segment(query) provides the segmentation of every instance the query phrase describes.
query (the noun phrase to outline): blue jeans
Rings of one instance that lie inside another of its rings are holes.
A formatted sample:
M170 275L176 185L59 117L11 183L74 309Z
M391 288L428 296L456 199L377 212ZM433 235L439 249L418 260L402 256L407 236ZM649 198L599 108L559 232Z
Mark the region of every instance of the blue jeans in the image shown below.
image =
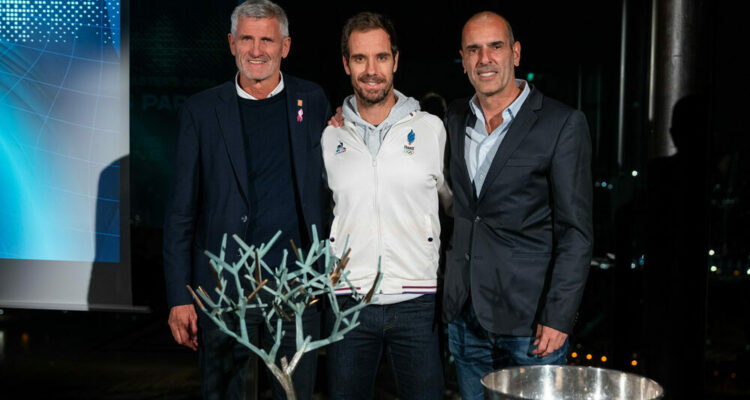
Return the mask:
M210 320L200 326L199 347L199 359L202 378L202 393L204 399L229 399L244 400L249 369L249 363L252 352L222 331ZM292 376L295 389L298 399L311 399L313 392L316 374L317 350L305 354L301 359ZM257 309L246 312L246 321L248 334L257 346L259 337L263 348L268 352L274 343L274 339L266 327L262 314ZM276 357L276 365L280 367L280 360L283 355L290 361L296 351L295 322L293 317L291 321L282 318L282 330L287 333L282 337L282 342ZM314 341L319 338L320 324L320 312L311 306L303 313L303 332L305 336L312 335ZM268 370L263 361L258 359L259 370L266 370L272 384L273 400L282 400L286 398L285 391L278 381ZM238 331L238 319L227 316L225 319L232 330Z
M454 321L449 322L449 348L456 363L457 377L460 393L463 400L479 400L484 399L484 390L480 380L485 375L495 370L507 367L529 365L566 365L568 342L567 339L563 346L546 357L541 357L530 353L537 347L533 345L535 337L499 335L492 334L481 327L477 319L472 307L469 303Z
M412 400L421 399L443 399L443 380L441 359L438 346L438 330L435 320L435 295L423 295L408 301L387 305L370 305L361 310L358 320L361 325L345 335L343 339L327 347L329 389L332 400L345 399L373 399L378 367L382 354L386 354L395 379L399 398ZM339 296L339 307L346 310L357 302L349 296ZM329 311L326 318L329 329L333 326L334 318Z

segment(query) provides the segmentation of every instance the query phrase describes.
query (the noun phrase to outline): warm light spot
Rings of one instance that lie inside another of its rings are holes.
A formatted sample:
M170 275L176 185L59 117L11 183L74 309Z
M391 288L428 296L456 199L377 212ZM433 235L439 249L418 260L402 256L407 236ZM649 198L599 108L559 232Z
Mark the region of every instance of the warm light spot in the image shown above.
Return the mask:
M733 273L734 276L736 277L740 275L740 271L738 270L734 270Z
M710 268L711 273L712 272L716 272L717 271L717 267L714 265L713 264Z
M22 333L20 338L21 340L20 347L25 351L29 351L29 346L30 338L29 334L24 332L25 333Z
M572 352L571 355L572 358L576 358L578 357L578 353L576 352Z
M634 367L638 365L638 364L637 360L632 360L631 362L631 366L635 366Z
M710 255L708 256L712 256L716 253L715 252L712 248L711 250L709 250L708 254Z
M730 375L731 378L734 379L736 378L736 373L732 372Z
M591 360L593 358L591 354L587 354L586 357L587 360Z
M606 356L602 356L601 359L602 362L607 362L607 360L608 360Z
M719 375L719 371L718 370L714 370L713 372L713 376L717 377Z

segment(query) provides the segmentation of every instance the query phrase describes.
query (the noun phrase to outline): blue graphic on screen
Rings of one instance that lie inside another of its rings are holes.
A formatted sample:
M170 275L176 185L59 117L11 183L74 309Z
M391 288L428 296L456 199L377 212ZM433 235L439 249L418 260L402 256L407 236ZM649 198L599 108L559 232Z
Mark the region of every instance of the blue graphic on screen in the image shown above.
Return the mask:
M46 1L0 0L0 258L52 260L119 262L120 159L127 154L127 132L123 132L122 91L120 56L120 1Z

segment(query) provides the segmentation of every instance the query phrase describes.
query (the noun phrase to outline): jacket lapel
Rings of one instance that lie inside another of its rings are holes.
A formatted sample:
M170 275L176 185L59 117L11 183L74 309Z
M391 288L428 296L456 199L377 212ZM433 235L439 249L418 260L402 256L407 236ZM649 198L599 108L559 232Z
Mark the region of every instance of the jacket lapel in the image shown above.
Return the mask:
M540 108L542 96L537 90L532 89L517 116L499 147L488 172L478 197L477 203L481 202L491 184L505 165L510 157L526 136L537 119L536 113L534 111Z
M222 101L216 106L216 112L221 134L224 140L235 177L240 187L243 198L247 205L248 183L248 178L246 156L246 152L244 143L236 91L234 81L231 81L224 85L219 96Z
M456 117L452 122L453 126L447 128L451 129L454 134L451 150L456 152L452 157L456 157L457 163L457 176L453 176L453 185L461 185L463 190L470 202L472 210L474 209L476 201L473 195L472 182L465 159L465 132L468 121L472 116L469 107L470 98L461 104L460 110Z
M307 132L311 115L305 118L304 111L309 100L305 94L298 93L297 88L297 82L292 78L285 74L285 86L287 101L287 108L293 169L300 198L300 201L304 204L306 173L307 153L309 136Z

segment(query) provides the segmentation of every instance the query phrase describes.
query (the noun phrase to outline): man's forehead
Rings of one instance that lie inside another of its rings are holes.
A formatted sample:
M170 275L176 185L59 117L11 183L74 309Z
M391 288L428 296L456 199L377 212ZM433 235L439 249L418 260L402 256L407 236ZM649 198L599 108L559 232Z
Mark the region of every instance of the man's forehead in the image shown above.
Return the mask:
M275 29L280 31L280 25L277 19L272 17L267 17L259 18L247 16L248 17L239 17L237 25L238 30L244 29L253 30L258 30L262 29L266 30Z
M481 18L467 22L462 31L462 45L495 43L499 41L507 43L509 41L508 28L504 21L500 17L494 18Z
M352 31L349 40L349 45L351 50L354 51L356 46L358 52L361 51L375 52L382 51L390 53L390 48L391 44L389 35L382 29L374 29L366 31Z

